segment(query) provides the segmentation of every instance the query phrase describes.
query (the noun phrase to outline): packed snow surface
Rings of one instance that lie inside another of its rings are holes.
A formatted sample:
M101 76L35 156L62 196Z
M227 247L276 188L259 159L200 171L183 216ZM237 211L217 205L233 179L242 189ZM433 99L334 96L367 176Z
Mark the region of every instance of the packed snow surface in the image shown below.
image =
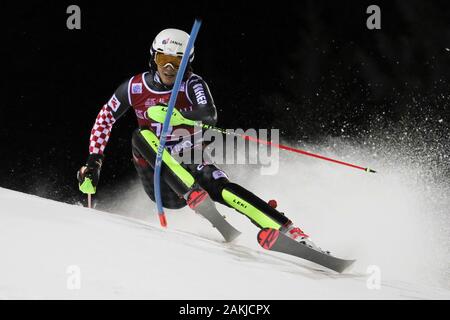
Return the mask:
M240 238L233 243L225 244L218 233L202 218L186 210L182 212L168 212L169 227L166 231L158 226L155 219L146 221L54 201L0 188L0 251L2 256L0 266L0 299L398 299L423 298L450 299L450 290L441 287L397 279L383 273L384 265L379 264L381 280L380 289L373 289L373 270L367 273L365 262L342 275L326 270L306 261L281 254L268 252L258 247L254 238L257 229L252 227ZM337 241L323 241L339 250L339 254L350 258L363 258L358 248L365 242L357 239L358 233ZM248 225L246 218L236 217L232 221L239 226ZM376 254L371 259L373 266L379 262ZM334 232L333 237L339 238L341 232ZM324 228L332 230L334 226ZM392 254L401 254L393 250ZM370 251L365 256L370 258Z

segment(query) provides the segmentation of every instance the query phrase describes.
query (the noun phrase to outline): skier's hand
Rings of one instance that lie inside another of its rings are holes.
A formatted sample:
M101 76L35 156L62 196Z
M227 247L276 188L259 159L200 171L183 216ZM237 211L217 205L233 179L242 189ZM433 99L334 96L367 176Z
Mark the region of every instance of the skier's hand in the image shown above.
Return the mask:
M86 163L86 165L80 168L77 173L77 178L79 182L80 186L80 190L84 193L95 193L97 184L99 183L100 173L104 157L103 155L97 154L90 154Z

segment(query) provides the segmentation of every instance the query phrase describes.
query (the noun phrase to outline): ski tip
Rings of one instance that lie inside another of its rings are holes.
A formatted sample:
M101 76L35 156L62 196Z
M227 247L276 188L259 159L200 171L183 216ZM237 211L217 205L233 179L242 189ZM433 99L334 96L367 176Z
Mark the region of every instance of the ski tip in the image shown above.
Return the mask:
M167 228L167 222L164 212L163 212L159 214L160 223L162 227Z
M260 230L257 237L258 243L265 249L270 250L273 246L278 238L279 234L279 231L275 229L267 228L263 228L265 229Z
M368 168L366 168L365 171L369 173L376 173L376 171L372 169Z

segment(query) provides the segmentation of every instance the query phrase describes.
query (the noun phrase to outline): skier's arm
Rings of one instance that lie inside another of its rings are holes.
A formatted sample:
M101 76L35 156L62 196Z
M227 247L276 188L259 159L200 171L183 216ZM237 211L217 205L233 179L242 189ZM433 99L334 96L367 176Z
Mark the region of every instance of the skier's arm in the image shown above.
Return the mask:
M89 150L89 154L98 154L103 155L104 149L105 149L109 139L113 125L131 106L129 99L128 86L129 81L124 81L117 89L109 101L103 106L98 115L91 131Z
M188 111L182 111L183 116L187 118L187 119L201 121L205 124L211 125L215 125L217 121L217 113L215 105L212 96L208 87L201 77L194 75L192 75L187 84L187 94L193 105L192 110Z
M89 149L89 155L85 165L78 172L77 177L81 185L84 182L86 177L91 179L94 189L98 183L102 164L104 157L103 153L109 139L113 125L131 106L128 95L128 80L120 85L111 98L101 109L98 115L91 131Z

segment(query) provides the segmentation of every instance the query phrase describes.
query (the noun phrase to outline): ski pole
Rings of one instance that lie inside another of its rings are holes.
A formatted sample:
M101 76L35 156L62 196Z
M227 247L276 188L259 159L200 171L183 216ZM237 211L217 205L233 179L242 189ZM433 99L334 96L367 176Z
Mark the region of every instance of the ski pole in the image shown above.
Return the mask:
M189 54L194 43L201 25L201 20L196 19L192 28L186 48L180 65L170 97L166 113L162 122L163 124L163 128L160 137L160 142L158 147L155 165L154 183L155 187L155 197L160 223L162 227L167 227L167 222L163 208L160 189L160 178L162 161L162 157L165 145L169 126L172 114L181 83L189 58Z
M233 132L227 132L227 130L208 125L201 124L202 128L206 129L215 130L225 134L229 134L243 138L245 140L251 141L262 144L273 146L283 150L285 150L324 160L332 162L350 167L372 173L376 173L376 171L367 167L363 167L342 161L330 158L324 156L299 149L280 144L265 140L260 139L247 135L237 134Z
M251 136L238 134L233 132L230 132L225 129L220 128L213 126L200 123L202 122L187 119L183 117L183 115L176 109L172 111L172 115L170 124L173 126L181 125L198 126L202 127L204 129L208 129L217 131L224 134L233 135L244 139L262 144L270 145L278 148L284 150L301 154L308 156L313 157L346 166L372 173L376 173L376 171L367 167L360 166L346 162L330 158L317 154L312 153L307 151L268 141L256 138ZM149 117L155 121L162 122L165 116L168 111L167 107L163 106L154 106L156 107L149 108L147 112Z

